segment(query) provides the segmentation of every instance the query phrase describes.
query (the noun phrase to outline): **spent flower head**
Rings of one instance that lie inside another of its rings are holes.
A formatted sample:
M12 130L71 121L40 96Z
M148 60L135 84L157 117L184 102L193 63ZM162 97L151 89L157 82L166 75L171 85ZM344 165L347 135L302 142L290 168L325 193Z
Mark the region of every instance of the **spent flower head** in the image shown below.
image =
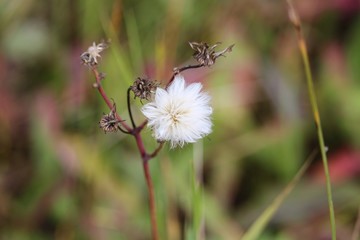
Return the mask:
M133 92L135 96L135 98L137 97L141 99L142 100L143 99L150 100L152 95L154 94L156 89L159 85L157 82L152 80L148 78L142 78L138 77L134 82L132 86L130 87Z
M180 74L176 75L174 80L166 90L158 87L156 91L154 101L143 106L141 110L142 112L148 120L148 127L152 129L154 138L160 141L170 141L171 148L178 146L182 147L186 143L193 143L207 135L211 132L212 123L210 117L212 113L212 109L210 106L210 96L206 93L202 91L202 83L193 83L187 86L184 79Z
M93 66L98 64L98 62L97 58L101 58L101 57L100 53L107 48L108 48L109 44L109 40L108 42L104 42L104 41L98 44L97 45L94 41L93 44L93 45L88 48L84 53L82 53L80 57L83 62L83 64L90 66Z
M103 114L103 116L99 123L99 126L105 133L110 132L116 132L118 129L119 131L119 123L122 121L119 121L116 117L116 107L115 102L109 114Z
M212 46L210 46L206 43L200 42L201 43L193 42L189 42L190 47L195 51L193 55L193 56L198 62L204 66L210 66L214 64L217 58L221 56L225 56L224 54L228 52L231 52L233 47L234 47L234 44L228 47L221 51L217 52L216 53L214 49L222 43L219 42Z

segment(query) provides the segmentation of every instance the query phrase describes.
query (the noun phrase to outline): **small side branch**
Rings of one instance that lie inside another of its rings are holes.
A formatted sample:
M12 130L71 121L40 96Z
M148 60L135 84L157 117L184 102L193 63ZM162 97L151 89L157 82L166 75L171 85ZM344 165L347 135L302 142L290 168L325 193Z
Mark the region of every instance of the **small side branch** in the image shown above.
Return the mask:
M130 97L131 87L129 87L127 91L127 106L129 115L133 129L136 129L136 125L133 118L131 107L130 101Z
M118 125L118 130L125 134L132 134L132 132L127 131L123 129L122 128L122 127Z
M142 124L141 122L141 125L139 125L138 129L141 131L146 125L148 122L147 120L144 120Z
M204 64L199 64L195 65L190 65L179 68L174 68L174 73L168 83L166 87L167 87L171 84L174 79L176 75L186 70L191 69L199 68L204 66Z
M160 142L158 147L155 149L153 153L149 154L149 160L152 158L156 157L159 152L162 148L164 144L164 142Z

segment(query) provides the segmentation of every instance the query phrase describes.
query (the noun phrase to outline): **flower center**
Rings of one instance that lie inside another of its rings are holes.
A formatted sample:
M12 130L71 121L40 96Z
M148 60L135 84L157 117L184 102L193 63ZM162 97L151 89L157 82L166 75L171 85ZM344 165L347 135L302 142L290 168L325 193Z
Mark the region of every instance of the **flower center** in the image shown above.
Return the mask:
M178 117L179 114L177 113L170 113L170 117L171 117L173 123L176 124L179 122Z
M187 110L172 106L168 109L168 113L170 117L170 118L175 125L179 123L180 121L181 116L184 116L187 112Z

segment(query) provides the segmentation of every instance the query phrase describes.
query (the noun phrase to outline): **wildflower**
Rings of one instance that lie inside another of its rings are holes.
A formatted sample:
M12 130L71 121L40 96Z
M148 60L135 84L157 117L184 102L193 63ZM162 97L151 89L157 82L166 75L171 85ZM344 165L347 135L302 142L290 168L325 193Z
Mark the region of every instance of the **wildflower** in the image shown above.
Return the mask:
M120 129L118 124L122 121L119 121L116 117L116 107L115 102L109 114L104 114L102 118L99 123L99 127L103 129L105 133L110 132L115 132Z
M108 43L102 42L98 44L97 45L94 41L93 44L93 45L89 47L87 51L83 53L82 53L80 57L83 62L83 64L90 66L93 66L98 64L98 60L97 59L98 57L101 58L100 52L101 52L108 47Z
M209 104L211 98L207 93L201 92L202 86L200 83L193 83L187 86L186 86L184 78L178 74L170 86L165 90L159 87L157 88L154 101L144 105L141 110L148 120L148 127L153 130L153 136L159 141L170 141L171 145L171 148L178 146L182 147L185 143L193 143L210 133L212 125L210 117L212 113L212 109Z
M234 47L234 44L219 52L215 52L214 50L217 46L221 44L222 43L217 43L211 47L206 43L189 42L190 47L196 52L192 55L199 63L205 66L210 66L214 64L217 58L221 56L225 56L224 54L228 52L231 52L233 47Z
M146 78L137 78L131 87L131 89L134 93L135 94L135 98L138 97L141 99L143 99L150 100L150 99L152 95L155 91L158 86L158 85L156 82Z

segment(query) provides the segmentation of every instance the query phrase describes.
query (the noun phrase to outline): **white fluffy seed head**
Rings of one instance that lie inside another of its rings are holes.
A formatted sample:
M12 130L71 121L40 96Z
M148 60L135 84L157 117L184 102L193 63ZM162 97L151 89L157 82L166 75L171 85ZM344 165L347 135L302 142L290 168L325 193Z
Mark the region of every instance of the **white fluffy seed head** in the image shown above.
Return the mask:
M143 106L141 110L142 112L148 120L148 127L152 129L154 138L160 141L170 141L171 148L178 146L182 147L186 143L193 143L207 135L211 132L212 123L210 117L212 113L212 109L210 106L210 96L206 93L201 91L202 87L202 83L193 83L187 86L186 86L184 78L178 74L167 90L158 87L153 101Z

